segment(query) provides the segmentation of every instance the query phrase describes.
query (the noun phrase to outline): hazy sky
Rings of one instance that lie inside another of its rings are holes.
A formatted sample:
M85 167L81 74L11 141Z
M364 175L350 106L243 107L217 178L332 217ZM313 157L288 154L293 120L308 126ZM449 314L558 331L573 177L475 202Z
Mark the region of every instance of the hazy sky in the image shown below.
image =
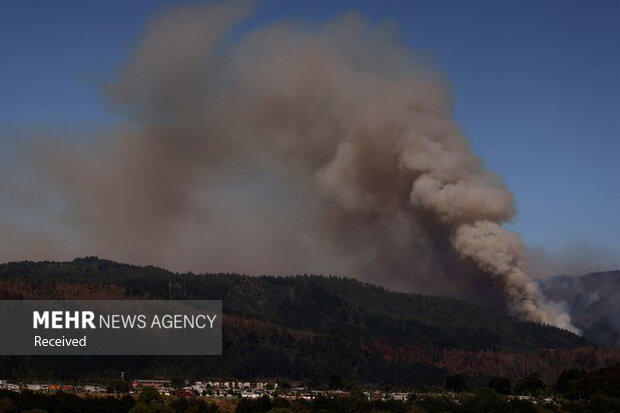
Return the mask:
M267 21L290 19L303 21L323 20L349 10L358 10L373 22L387 19L396 22L410 47L430 53L453 84L456 106L454 111L466 135L490 168L502 174L517 199L519 214L511 228L521 233L528 243L556 250L577 239L620 252L620 191L617 184L620 177L620 1L437 1L271 1L259 2L257 11L240 30L244 31ZM56 1L0 0L0 162L9 155L14 142L52 130L71 135L73 139L86 139L100 127L121 119L107 108L100 91L103 84L113 78L116 68L132 51L148 17L156 10L178 3L170 1Z

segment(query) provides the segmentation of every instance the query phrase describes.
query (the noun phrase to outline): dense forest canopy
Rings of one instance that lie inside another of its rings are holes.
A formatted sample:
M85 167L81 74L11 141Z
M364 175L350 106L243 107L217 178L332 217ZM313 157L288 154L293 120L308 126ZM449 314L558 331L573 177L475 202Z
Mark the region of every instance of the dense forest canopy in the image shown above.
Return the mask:
M558 374L567 367L593 368L611 363L618 354L591 347L589 342L567 331L535 323L518 321L507 315L454 299L393 292L377 286L346 278L305 275L286 277L259 276L253 277L236 274L213 274L173 273L159 268L134 266L90 257L67 262L16 262L0 265L0 299L214 299L223 301L224 319L224 355L220 357L6 357L0 358L0 368L14 377L40 377L52 375L82 380L127 371L134 376L180 376L194 379L208 376L248 378L282 377L297 380L334 375L353 378L362 382L402 385L419 383L442 384L450 370L470 373L475 368L482 374L498 370L507 376L521 375L538 368L551 375Z

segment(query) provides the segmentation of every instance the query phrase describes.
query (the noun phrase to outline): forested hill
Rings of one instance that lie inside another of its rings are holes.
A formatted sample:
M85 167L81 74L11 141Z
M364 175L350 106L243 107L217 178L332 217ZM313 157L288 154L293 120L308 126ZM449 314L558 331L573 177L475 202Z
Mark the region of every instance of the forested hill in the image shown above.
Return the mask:
M0 265L0 281L12 280L34 286L34 294L41 298L52 298L58 294L66 297L69 287L64 291L58 286L67 283L94 286L118 287L100 298L206 299L223 300L224 313L255 319L290 328L330 334L344 334L370 339L377 337L397 344L414 343L468 349L516 349L567 348L586 345L585 341L577 336L556 328L517 321L505 315L488 311L474 305L454 299L392 292L377 286L346 278L315 276L276 277L268 276L253 277L235 274L177 274L159 268L133 266L95 258L84 258L68 262L23 262ZM11 298L10 286L4 285L2 299ZM72 294L80 295L79 289Z
M524 322L453 299L392 292L376 286L345 278L313 276L275 277L268 276L254 277L235 274L180 274L153 267L132 266L90 257L67 262L19 262L0 265L0 299L216 299L224 301L224 357L176 357L0 358L0 368L11 375L36 375L63 374L69 377L116 375L119 370L128 370L136 375L169 376L174 373L187 377L221 376L243 378L266 377L284 377L292 379L337 375L367 382L396 384L414 381L430 384L441 383L447 372L456 371L470 374L501 373L507 376L518 376L534 370L551 375L570 367L592 368L620 360L617 354L593 347L584 339L557 328Z

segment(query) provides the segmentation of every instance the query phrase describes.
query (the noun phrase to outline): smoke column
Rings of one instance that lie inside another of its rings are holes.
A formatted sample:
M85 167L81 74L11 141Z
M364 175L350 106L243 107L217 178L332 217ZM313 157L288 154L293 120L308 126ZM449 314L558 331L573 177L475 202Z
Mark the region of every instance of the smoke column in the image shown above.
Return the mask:
M160 265L177 269L283 274L317 272L350 275L396 288L453 295L474 296L487 287L500 289L510 312L521 318L575 331L567 314L549 305L523 269L521 238L500 226L515 215L514 198L497 175L487 171L451 118L451 94L441 74L402 43L391 25L372 26L354 13L323 25L277 23L263 26L240 36L233 30L252 10L247 3L231 2L178 8L155 18L108 93L111 104L127 117L127 124L85 148L53 141L37 143L30 154L45 186L52 186L61 210L53 215L66 237L62 241L66 255L89 253L127 261ZM35 258L15 246L9 258ZM47 234L32 231L42 249ZM4 223L4 229L18 224ZM11 232L4 232L5 244Z

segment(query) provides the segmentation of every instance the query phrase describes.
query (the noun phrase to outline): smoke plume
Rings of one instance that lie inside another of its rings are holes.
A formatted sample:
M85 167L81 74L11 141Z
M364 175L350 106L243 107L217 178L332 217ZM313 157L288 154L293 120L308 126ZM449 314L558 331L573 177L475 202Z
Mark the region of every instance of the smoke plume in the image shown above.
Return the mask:
M540 247L530 247L526 249L525 255L527 263L527 270L533 277L538 279L561 274L566 275L575 275L580 276L589 273L620 269L620 251L595 245L584 239L576 239L568 243L557 251L550 251Z
M155 18L108 93L111 104L128 118L127 124L88 147L54 141L36 144L30 154L45 184L54 188L55 221L67 237L50 243L70 256L85 253L184 270L285 274L311 272L351 275L395 288L470 297L499 287L510 311L518 317L575 331L565 313L549 305L523 269L521 239L500 226L516 214L513 197L498 175L486 170L451 117L451 94L442 76L431 65L403 44L390 24L371 25L355 13L322 25L274 23L240 35L234 28L252 11L246 3L231 2L179 8ZM26 249L7 258L35 258ZM40 232L38 246L53 235Z

